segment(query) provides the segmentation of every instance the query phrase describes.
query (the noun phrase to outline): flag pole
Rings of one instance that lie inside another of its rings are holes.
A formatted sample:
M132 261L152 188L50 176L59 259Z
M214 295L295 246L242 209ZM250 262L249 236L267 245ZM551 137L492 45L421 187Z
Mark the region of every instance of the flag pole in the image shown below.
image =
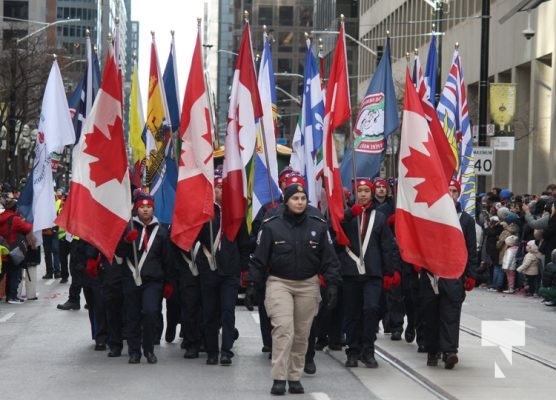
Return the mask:
M272 178L270 168L270 162L268 154L268 147L266 141L266 137L264 124L261 117L259 120L259 125L261 128L261 138L263 146L264 153L266 165L267 166L266 170L269 189L270 196L271 198L271 202L274 202L274 196L273 191ZM263 24L263 38L265 48L266 46L266 42L268 39L267 30L267 26ZM248 14L246 14L247 19ZM273 150L276 151L276 149Z

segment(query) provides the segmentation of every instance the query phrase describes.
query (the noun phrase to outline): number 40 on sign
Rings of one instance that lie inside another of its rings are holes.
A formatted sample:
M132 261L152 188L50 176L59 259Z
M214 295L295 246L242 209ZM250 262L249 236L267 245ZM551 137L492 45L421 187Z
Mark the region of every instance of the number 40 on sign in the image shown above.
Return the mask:
M474 169L476 175L492 175L494 166L494 149L490 147L475 147L474 150Z

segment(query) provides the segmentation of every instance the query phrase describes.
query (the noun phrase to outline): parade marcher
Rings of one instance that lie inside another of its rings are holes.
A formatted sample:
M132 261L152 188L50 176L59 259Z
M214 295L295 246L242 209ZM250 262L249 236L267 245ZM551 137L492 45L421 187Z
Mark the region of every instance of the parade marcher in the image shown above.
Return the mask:
M3 209L0 215L0 234L5 240L10 247L18 240L18 235L25 235L28 242L34 241L32 230L32 224L22 219L17 212L17 200L11 197L2 197ZM8 257L3 268L6 273L6 302L13 304L21 304L25 301L18 297L18 288L21 281L22 271L22 264L16 264Z
M184 358L189 359L194 359L199 357L199 352L203 344L202 339L201 325L202 317L202 309L201 286L197 261L197 255L200 249L200 242L196 241L193 245L192 251L186 252L174 244L172 244L176 266L177 278L177 290L182 311L181 321L182 325L183 339L181 347L186 350L184 354Z
M65 303L57 305L57 309L64 310L80 310L80 305L81 291L87 279L85 274L86 264L86 244L76 236L71 236L71 234L70 251L69 272L71 276L71 280L68 299Z
M446 369L452 369L458 361L459 331L462 305L465 298L465 291L470 291L474 288L477 259L475 221L470 215L462 211L458 199L461 192L461 185L455 180L451 180L449 184L449 190L456 207L465 240L468 256L466 267L461 277L457 279L450 279L440 278L427 271L425 266L422 270L420 276L420 284L421 298L425 323L425 344L427 351L427 366L438 366L438 354L441 353Z
M378 364L374 356L374 345L380 317L381 297L383 293L400 284L399 261L396 257L395 240L384 213L376 211L372 201L374 186L369 178L357 178L355 182L355 189L356 203L345 211L342 226L350 242L350 246L344 246L339 249L339 257L342 268L345 326L346 333L347 355L346 367L357 367L359 359L369 368L377 368Z
M398 285L384 292L381 301L381 307L382 321L384 329L384 333L391 333L391 340L396 341L401 340L403 329L405 309L403 298L402 285ZM385 214L388 220L391 219L395 212L395 202L393 197L388 194L388 183L385 179L379 178L373 179L374 193L373 199L376 210ZM402 280L404 276L402 273Z
M202 324L207 354L207 365L218 365L218 358L220 354L220 365L228 366L232 364L233 353L232 349L234 342L238 337L238 332L235 326L235 306L240 283L240 276L241 270L246 268L250 251L250 244L246 224L242 224L234 241L230 241L226 236L221 234L222 198L222 176L215 170L214 194L215 198L215 211L213 220L204 224L198 236L201 247L197 257L201 288L203 324ZM222 327L222 338L220 347L218 338L220 327Z
M125 328L130 364L140 363L141 355L141 347L149 365L157 363L157 358L154 353L154 348L157 323L161 310L162 297L169 298L173 292L174 268L174 261L171 257L170 241L167 229L159 224L158 220L154 215L154 200L152 196L141 194L135 199L134 206L137 215L132 218L132 229L127 229L116 251L116 255L124 259L122 283L124 296L125 322Z
M278 214L268 218L263 222L257 238L257 246L249 264L249 281L259 285L264 284L267 269L265 306L272 323L272 362L271 375L274 381L270 394L281 395L285 393L287 379L289 393L304 393L300 380L303 371L309 335L313 319L317 315L320 299L320 288L318 274L323 274L328 286L329 298L328 306L334 306L337 301L337 286L340 282L339 265L325 221L307 213L307 194L302 184L293 184L286 187L283 194L284 206ZM254 296L253 290L249 292L245 296Z
M546 306L556 306L556 249L554 249L551 254L551 259L546 265L544 269L542 280L542 286L539 290L539 295L544 299L543 301Z

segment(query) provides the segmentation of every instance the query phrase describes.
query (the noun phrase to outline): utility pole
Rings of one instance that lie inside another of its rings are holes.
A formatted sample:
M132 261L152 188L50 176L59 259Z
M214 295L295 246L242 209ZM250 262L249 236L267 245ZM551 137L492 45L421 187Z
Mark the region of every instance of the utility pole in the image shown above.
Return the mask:
M487 138L486 134L487 122L488 81L489 49L490 6L490 0L482 0L481 31L480 71L479 92L479 110L478 133L478 142L479 146L487 146ZM477 177L477 189L478 193L482 193L486 191L486 176L482 175Z

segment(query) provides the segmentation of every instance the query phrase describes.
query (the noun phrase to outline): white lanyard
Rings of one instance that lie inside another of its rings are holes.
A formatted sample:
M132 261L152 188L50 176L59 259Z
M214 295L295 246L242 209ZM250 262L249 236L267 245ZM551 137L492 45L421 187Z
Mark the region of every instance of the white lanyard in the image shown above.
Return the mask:
M375 219L375 210L371 210L370 217L361 251L361 256L357 257L351 250L348 245L346 247L346 251L348 255L355 263L357 267L358 271L360 275L364 275L366 271L365 272L364 258L369 242L372 229L374 225Z

